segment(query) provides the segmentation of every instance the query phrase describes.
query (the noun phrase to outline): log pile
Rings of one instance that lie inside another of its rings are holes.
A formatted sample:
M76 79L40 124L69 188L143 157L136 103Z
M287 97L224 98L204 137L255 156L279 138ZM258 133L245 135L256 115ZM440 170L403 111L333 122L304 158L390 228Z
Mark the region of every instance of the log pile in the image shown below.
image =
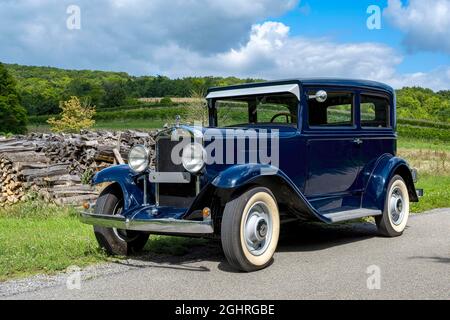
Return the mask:
M26 136L16 136L12 138L0 138L0 206L16 203L36 195L43 199L63 205L67 204L78 205L86 201L95 200L98 194L96 190L88 184L93 174L98 171L112 165L126 162L128 153L131 147L136 144L143 144L153 150L154 143L153 136L155 132L149 133L129 130L124 132L111 132L107 131L91 132L82 132L78 134L49 134L37 133Z

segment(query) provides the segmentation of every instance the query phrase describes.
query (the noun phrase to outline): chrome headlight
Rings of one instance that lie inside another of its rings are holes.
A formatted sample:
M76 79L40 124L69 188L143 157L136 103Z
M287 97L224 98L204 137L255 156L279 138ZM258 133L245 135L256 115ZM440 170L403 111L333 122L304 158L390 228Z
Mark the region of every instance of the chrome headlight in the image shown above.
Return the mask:
M182 164L185 169L191 173L197 173L204 167L205 163L206 156L206 152L202 145L198 143L192 143L187 145L183 148L182 155Z
M148 167L149 163L149 151L145 146L141 145L136 145L130 150L128 158L128 163L131 169L134 171L139 173L142 172Z

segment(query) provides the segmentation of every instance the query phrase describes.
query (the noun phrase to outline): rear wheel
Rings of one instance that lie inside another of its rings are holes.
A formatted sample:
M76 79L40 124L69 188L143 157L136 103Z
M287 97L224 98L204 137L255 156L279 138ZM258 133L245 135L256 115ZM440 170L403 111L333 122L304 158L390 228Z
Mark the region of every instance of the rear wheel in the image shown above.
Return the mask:
M237 269L248 272L258 270L264 268L270 264L277 246L279 235L280 225L279 214L277 204L273 195L268 188L256 187L242 194L242 195L226 204L224 211L221 228L221 240L223 249L226 257L231 266Z
M395 175L391 180L388 186L383 214L375 217L375 218L379 233L384 236L391 237L398 236L402 234L406 226L409 215L409 196L406 184L400 175Z
M144 232L124 230L94 226L94 230L96 238L101 248L105 249L108 254L115 255L126 255L140 251L145 245L149 238L149 234ZM123 196L121 190L114 185L110 185L100 195L96 203L95 210L95 214L116 215L122 214L123 206Z

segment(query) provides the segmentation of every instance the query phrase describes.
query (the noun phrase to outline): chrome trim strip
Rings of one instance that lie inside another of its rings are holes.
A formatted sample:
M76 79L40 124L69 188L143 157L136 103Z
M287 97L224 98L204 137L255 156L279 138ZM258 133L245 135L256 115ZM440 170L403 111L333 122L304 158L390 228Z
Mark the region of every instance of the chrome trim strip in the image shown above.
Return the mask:
M158 207L160 203L159 189L159 185L157 182L155 185L155 206Z
M210 92L206 97L206 99L221 98L240 96L257 95L263 94L280 93L291 93L295 95L299 101L300 99L300 90L298 84L288 84L284 85L262 86L256 87L237 89L227 89L215 91Z
M196 186L196 195L198 196L200 192L200 178L198 175L196 178L195 188Z
M86 224L118 229L138 231L163 233L174 234L212 234L214 231L212 220L199 221L183 220L169 218L167 219L152 219L148 220L136 219L128 219L123 216L115 215L94 214L87 212L80 212L79 217L80 221Z

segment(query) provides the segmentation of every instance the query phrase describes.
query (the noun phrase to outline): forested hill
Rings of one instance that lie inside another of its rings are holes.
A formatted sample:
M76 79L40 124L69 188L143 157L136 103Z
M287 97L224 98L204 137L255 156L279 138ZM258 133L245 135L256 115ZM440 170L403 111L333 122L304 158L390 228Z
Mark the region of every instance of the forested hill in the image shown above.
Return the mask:
M71 96L90 99L92 104L96 105L98 109L123 106L136 103L136 98L145 97L189 97L193 92L202 93L209 87L259 81L254 79L241 79L233 77L189 77L177 79L172 79L162 76L146 76L136 77L123 72L111 72L84 70L67 70L49 67L42 67L24 66L13 64L6 64L8 71L17 79L17 88L22 100L22 104L27 110L30 115L37 115L54 114L59 112L59 101L65 100ZM398 116L403 118L429 120L433 121L450 122L450 90L435 92L429 89L414 87L397 90L397 96Z
M134 98L147 97L190 97L193 92L205 92L208 87L227 85L249 82L262 81L251 79L240 79L233 77L189 77L178 79L172 79L162 76L146 76L136 77L123 72L113 72L82 70L67 70L50 67L23 66L15 64L4 64L17 81L17 88L21 96L23 105L30 115L41 115L58 113L59 101L65 100L71 96L84 97L89 97L93 105L100 109L104 107L108 108L135 103Z

